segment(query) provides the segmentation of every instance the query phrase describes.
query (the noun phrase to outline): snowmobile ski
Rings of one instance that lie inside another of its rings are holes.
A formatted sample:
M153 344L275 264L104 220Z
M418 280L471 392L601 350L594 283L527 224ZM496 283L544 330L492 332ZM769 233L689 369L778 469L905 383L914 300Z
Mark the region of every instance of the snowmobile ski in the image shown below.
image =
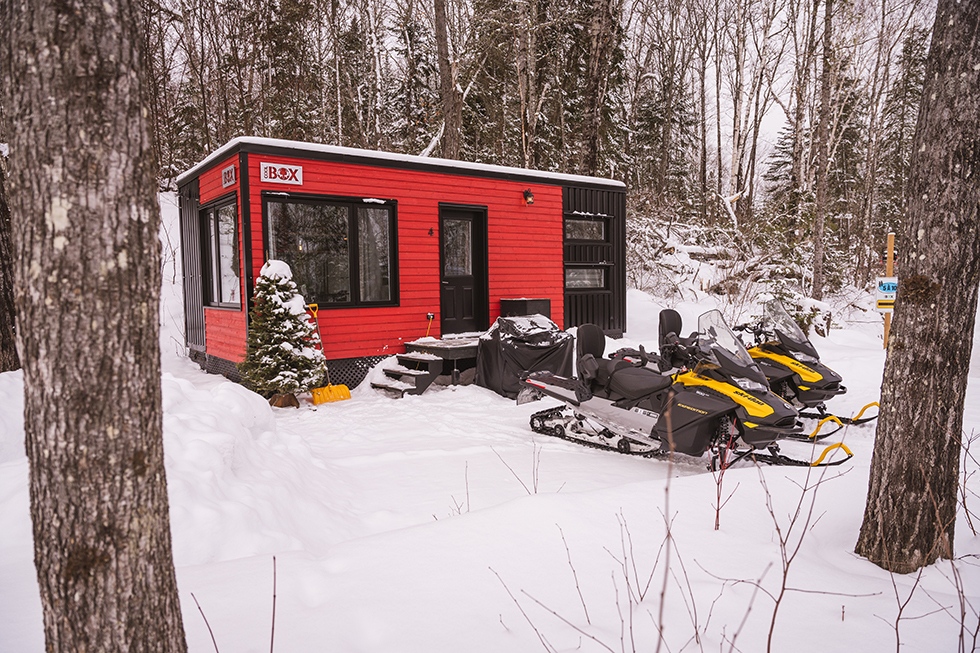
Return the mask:
M850 418L828 414L825 409L817 413L810 413L800 412L800 418L824 419L831 417L835 417L843 425L860 425L872 422L878 418L878 414L867 417L863 417L864 413L871 408L879 408L879 402L875 401L864 406L855 416Z

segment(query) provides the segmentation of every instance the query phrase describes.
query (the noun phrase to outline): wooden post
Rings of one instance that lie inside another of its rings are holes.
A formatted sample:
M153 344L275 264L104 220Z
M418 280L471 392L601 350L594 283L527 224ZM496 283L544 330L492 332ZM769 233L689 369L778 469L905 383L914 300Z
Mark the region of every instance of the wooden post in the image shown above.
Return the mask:
M887 234L886 261L886 267L885 276L894 276L894 244L895 234L891 232ZM887 349L888 344L891 320L892 314L889 312L884 314L884 325L883 348Z

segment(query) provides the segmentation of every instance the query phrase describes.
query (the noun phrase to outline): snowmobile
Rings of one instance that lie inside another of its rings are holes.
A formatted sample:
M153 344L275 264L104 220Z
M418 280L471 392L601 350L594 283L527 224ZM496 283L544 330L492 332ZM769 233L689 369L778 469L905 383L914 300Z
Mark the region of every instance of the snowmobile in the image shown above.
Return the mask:
M862 417L865 411L879 405L875 401L863 407L854 418L839 417L828 412L825 402L834 397L847 393L847 388L841 384L842 377L822 363L814 346L779 300L774 299L765 304L760 322L754 325L739 325L734 330L750 332L755 340L747 351L764 373L773 391L800 409L800 417L820 420L816 430L807 437L820 439L834 433L846 424L862 424L876 419L877 415ZM828 422L837 423L837 428L819 434L821 428Z
M677 452L698 458L710 452L712 468L724 468L746 457L772 464L812 465L780 454L776 440L785 435L800 432L796 408L770 392L764 376L716 309L700 316L699 331L688 338L679 338L680 318L674 311L661 313L661 354L623 349L604 359L605 336L599 327L589 324L579 326L577 338L577 378L562 377L548 372L531 372L524 377L518 405L549 396L563 404L532 414L529 426L536 432L624 453L663 457ZM831 445L814 465L837 465L850 458L850 452L842 445ZM835 448L843 448L849 457L824 463L823 457ZM673 330L664 331L665 326L677 324Z

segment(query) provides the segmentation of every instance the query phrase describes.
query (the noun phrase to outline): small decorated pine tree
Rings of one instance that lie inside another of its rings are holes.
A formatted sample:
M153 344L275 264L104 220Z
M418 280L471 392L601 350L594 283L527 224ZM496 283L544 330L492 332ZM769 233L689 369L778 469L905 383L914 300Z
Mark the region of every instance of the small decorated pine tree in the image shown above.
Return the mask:
M298 292L288 265L282 261L270 260L263 267L255 285L245 360L238 365L243 384L250 389L268 398L280 395L293 395L319 386L325 372L325 360L319 345L318 333L307 312L304 298Z

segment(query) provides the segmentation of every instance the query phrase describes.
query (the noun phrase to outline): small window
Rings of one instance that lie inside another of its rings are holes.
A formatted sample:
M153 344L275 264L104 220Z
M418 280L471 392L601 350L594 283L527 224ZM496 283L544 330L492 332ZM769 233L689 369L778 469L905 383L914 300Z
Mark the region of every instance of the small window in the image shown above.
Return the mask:
M394 207L386 205L365 206L356 200L344 201L290 198L282 200L266 199L266 214L271 258L282 260L290 265L294 280L306 300L324 305L384 304L393 302Z
M565 240L577 240L606 241L606 221L602 219L576 218L566 218L565 223Z
M565 275L565 284L567 289L606 289L606 268L566 268Z
M210 287L210 305L236 307L241 307L241 289L239 248L236 207L234 203L228 203L204 210L206 228L208 232L208 244Z

